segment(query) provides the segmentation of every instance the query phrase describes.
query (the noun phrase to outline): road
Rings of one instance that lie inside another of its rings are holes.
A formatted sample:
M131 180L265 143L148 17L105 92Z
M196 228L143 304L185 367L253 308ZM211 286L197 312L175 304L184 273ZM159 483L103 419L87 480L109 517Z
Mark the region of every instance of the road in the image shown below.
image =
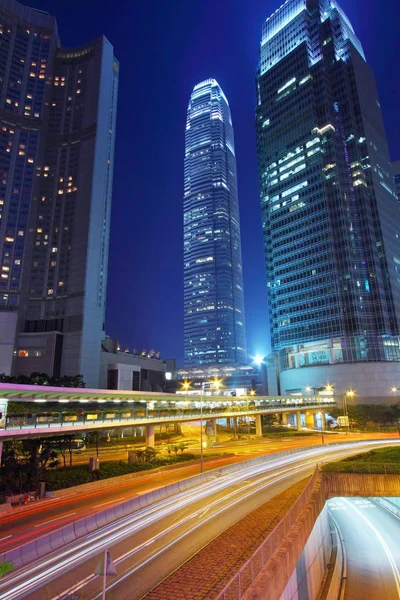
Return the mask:
M13 513L0 518L0 554L4 552L59 528L61 526L95 512L155 489L200 473L198 463L189 465L178 465L174 468L160 469L139 473L137 477L122 483L120 479L114 483L110 479L102 489L93 489L60 498L36 502L22 509L16 508ZM229 464L281 451L302 447L311 447L321 442L320 436L272 439L253 439L231 440L227 435L225 441L214 448L204 450L205 457L212 453L221 453L220 457L209 458L205 463L205 470L215 469ZM355 441L378 438L380 434L371 434L367 436L356 434L349 435L326 435L325 438L328 443ZM101 454L101 460L127 460L127 451L103 448L105 454ZM195 442L187 451L200 452L199 444ZM88 462L89 455L78 455L84 462ZM104 481L100 484L104 486Z
M139 473L137 477L122 483L120 479L116 482L108 481L105 488L103 480L101 489L93 489L60 498L36 502L22 509L16 508L13 513L0 518L0 554L58 528L63 525L95 512L151 490L199 474L199 463L188 465L178 465L174 468L160 469ZM272 439L253 439L232 440L227 435L225 441L216 447L204 451L205 458L212 453L221 453L220 457L209 458L205 463L205 470L213 469L233 463L281 451L302 447L310 447L320 443L320 436ZM330 443L353 441L379 437L378 435L362 436L354 434L350 435L325 435L326 441ZM102 448L101 460L127 460L127 451ZM187 451L200 452L199 444L195 442ZM78 457L87 464L90 452Z
M105 527L65 547L64 551L47 555L46 559L19 570L0 584L0 597L4 600L18 600L22 598L58 600L66 594L78 591L86 598L100 598L101 579L93 574L102 552L106 547L110 548L118 573L117 577L107 583L112 598L135 600L140 598L172 571L229 526L290 485L310 474L320 460L336 459L361 450L350 443L340 449L332 447L306 449L301 453L273 459L261 465L253 466L231 475L214 476L196 487L156 503ZM363 448L369 449L375 442Z
M367 498L335 498L328 501L329 510L339 526L344 542L347 569L343 600L400 600L400 519Z

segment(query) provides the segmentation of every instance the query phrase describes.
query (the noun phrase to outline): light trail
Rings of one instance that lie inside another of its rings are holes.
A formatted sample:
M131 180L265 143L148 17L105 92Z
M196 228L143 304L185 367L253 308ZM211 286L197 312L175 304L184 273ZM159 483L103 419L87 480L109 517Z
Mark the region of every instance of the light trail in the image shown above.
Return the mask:
M229 507L238 502L242 502L244 498L233 498L245 494L245 498L257 493L260 489L292 474L308 468L319 459L330 460L354 453L366 448L383 444L393 444L393 440L347 443L338 448L333 446L302 451L297 453L269 460L265 464L252 465L238 471L217 477L210 471L212 479L195 487L155 503L104 527L68 545L64 550L51 553L47 556L43 566L43 560L37 561L9 575L0 585L0 600L17 600L25 597L108 548L129 537L153 523L213 494L221 492L239 482L245 482L248 478L263 475L260 480L249 482L243 487L232 491L207 505L207 510L220 504L229 502ZM158 534L153 538L117 559L118 563L138 552L149 544L172 532L189 520L204 511L203 507ZM190 529L195 529L217 515L213 513ZM262 475L266 472L272 471L285 467L284 473ZM87 584L91 579L90 575L79 583ZM165 550L168 546L160 549L157 554ZM146 562L155 558L155 553ZM115 585L122 580L119 578Z
M355 511L360 518L364 520L364 521L374 534L380 543L386 555L392 570L393 575L395 582L398 597L400 600L400 574L398 569L394 558L392 553L389 548L383 536L375 526L354 504L350 502L345 498L341 498L342 501L348 505L351 509Z
M207 505L207 510L202 507L171 526L166 528L142 544L113 560L114 564L118 565L129 558L131 558L141 550L171 533L186 523L197 517L200 519L211 509L230 500L235 496L240 494L252 487L256 487L256 489L249 491L238 499L230 502L229 508L258 492L263 488L284 479L293 474L307 469L310 465L310 461L300 469L298 465L286 470L285 474L279 477L273 475L269 475L229 494ZM118 581L108 587L110 589L138 570L168 548L172 546L206 522L222 513L227 508L224 506L199 523L184 532L161 549L134 567L118 579ZM52 598L52 600L57 600L63 597L67 593L71 593L76 592L92 580L96 579L98 576L93 573L90 580L86 578L77 584L60 594ZM268 479L273 479L270 483L265 483Z

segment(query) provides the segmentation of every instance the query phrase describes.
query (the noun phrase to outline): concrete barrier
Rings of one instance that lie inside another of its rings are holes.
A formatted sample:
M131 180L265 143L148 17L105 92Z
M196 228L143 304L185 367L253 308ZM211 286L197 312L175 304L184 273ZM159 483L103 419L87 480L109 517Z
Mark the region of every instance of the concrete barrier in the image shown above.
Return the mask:
M344 578L346 573L346 562L344 546L340 531L335 521L332 521L333 529L332 533L335 553L331 560L335 563L330 567L331 571L329 580L323 591L324 592L321 596L321 600L339 600Z

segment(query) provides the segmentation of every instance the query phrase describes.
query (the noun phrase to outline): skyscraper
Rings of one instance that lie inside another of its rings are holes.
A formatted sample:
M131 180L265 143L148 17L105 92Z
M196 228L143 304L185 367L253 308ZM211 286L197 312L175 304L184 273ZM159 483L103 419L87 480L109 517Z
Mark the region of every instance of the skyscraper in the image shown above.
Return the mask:
M393 162L393 168L395 185L396 191L399 201L400 201L400 160Z
M0 283L0 372L23 374L39 371L53 375L82 374L87 385L98 385L105 305L118 78L118 65L111 45L103 36L80 48L61 49L54 17L22 5L14 0L0 0L0 67L1 85L0 208L3 214L0 227L1 276Z
M400 354L399 336L400 318L400 212L394 188L392 171L374 76L365 59L362 47L349 21L335 0L287 0L263 25L257 85L258 102L256 124L262 214L272 347L278 355L282 392L320 388L330 382L341 392L351 385L361 396L389 395L390 385L398 381Z
M184 193L184 328L185 366L214 364L238 364L246 362L246 344L240 230L234 137L229 104L219 84L212 78L195 86L191 95L188 108L185 140Z

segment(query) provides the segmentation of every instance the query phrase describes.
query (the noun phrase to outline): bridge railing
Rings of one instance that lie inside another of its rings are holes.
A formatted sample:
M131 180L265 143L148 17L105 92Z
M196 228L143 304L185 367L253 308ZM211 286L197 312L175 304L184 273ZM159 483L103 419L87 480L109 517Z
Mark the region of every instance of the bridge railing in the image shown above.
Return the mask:
M310 498L319 473L319 470L317 466L308 484L299 497L288 512L252 555L232 578L216 598L216 600L240 600L246 591L252 584L267 562L280 545L285 536L286 536Z

